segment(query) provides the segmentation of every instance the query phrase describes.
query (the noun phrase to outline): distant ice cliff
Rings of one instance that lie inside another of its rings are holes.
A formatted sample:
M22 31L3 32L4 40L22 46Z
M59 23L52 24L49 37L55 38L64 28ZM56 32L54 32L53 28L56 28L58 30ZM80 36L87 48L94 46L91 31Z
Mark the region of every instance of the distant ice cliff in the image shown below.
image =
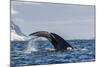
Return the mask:
M11 41L25 41L27 38L28 37L24 35L21 31L19 27L11 21Z

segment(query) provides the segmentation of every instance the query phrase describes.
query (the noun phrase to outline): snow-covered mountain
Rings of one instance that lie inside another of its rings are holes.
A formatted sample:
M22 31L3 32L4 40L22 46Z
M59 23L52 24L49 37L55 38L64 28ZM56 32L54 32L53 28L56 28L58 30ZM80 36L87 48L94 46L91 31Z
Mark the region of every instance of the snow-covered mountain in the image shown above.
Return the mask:
M11 41L25 41L27 38L28 37L24 35L21 31L19 27L12 22L11 23Z
M34 39L40 41L44 41L48 39L41 37L37 38L36 36L27 36L23 34L18 26L11 21L11 41L24 41Z

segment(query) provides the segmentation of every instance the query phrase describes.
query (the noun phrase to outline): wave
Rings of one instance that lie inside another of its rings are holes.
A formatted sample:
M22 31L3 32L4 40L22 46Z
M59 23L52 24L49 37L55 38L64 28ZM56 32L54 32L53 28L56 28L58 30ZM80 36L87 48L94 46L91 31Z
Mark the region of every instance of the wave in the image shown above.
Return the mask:
M44 51L53 51L56 50L54 48L50 48L50 47L43 47L43 44L44 44L44 46L46 45L46 43L41 44L41 43L38 42L42 42L43 40L41 40L41 38L32 38L28 41L27 47L25 48L24 53L32 53L32 52L44 52ZM45 42L45 41L44 42ZM49 45L50 45L50 44Z
M50 46L52 46L52 45L50 45L50 43L48 43L48 46L47 43L48 41L47 40L44 40L45 41L41 40L41 38L35 38L33 37L33 38L29 39L28 44L27 44L27 47L25 48L24 53L32 53L32 52L46 52L46 51L55 51L54 47L50 47ZM70 49L71 48L67 49L65 51L67 50L70 51L71 50L71 51L87 51L88 49L87 48L82 48L80 47L80 48L78 47L76 48L76 47L74 49ZM81 41L78 41L78 42L81 42ZM86 41L87 42L87 40ZM41 43L41 42L43 42ZM44 47L44 46L46 46ZM82 41L83 42L83 41ZM84 42L85 42L85 41ZM73 45L74 46L74 45ZM49 46L49 47L48 47Z

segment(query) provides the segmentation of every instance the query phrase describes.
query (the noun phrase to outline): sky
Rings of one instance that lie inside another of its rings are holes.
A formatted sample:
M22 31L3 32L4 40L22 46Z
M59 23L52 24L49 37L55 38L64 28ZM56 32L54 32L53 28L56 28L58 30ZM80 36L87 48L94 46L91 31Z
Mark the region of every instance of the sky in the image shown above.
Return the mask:
M12 1L11 4L11 19L15 24L19 26L21 30L25 35L29 35L31 33L39 31L46 31L55 33L59 35L65 39L91 39L95 38L95 6L91 5L81 5L65 4L58 4L48 3L32 2L24 2Z

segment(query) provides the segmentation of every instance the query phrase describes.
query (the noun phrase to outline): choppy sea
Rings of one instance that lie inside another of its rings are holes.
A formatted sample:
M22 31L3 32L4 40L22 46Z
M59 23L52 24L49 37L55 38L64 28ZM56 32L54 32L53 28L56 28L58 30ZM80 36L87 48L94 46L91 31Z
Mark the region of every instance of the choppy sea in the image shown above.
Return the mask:
M88 62L95 61L95 40L91 39L92 40L67 40L67 42L71 44L75 49L71 50L59 51L54 51L54 49L52 45L49 41L15 41L11 42L11 67L27 66L30 65L37 65L52 64L65 63L69 63L84 62Z

